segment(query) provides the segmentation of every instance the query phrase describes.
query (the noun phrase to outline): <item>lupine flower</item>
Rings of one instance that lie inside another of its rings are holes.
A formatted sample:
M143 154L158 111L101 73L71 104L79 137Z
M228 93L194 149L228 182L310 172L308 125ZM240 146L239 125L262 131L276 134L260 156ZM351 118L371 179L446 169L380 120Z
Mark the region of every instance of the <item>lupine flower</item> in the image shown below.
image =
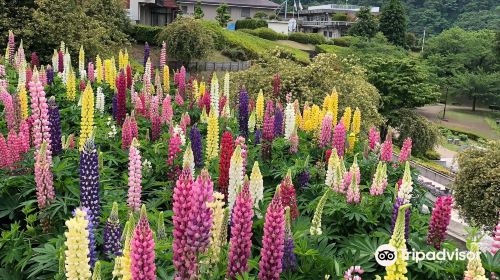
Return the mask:
M20 125L19 132L19 137L20 141L22 144L22 152L25 153L30 149L30 124L28 120L27 118L27 120L23 120Z
M240 136L238 136L235 140L235 146L241 146L242 165L242 171L244 175L246 174L246 170L248 153L247 145L245 143L246 139L244 137Z
M126 74L127 88L131 89L133 92L133 87L134 83L133 82L132 69L129 63L126 68Z
M351 119L352 111L350 107L346 107L344 111L344 113L342 117L343 123L346 130L349 130L351 122Z
M164 220L164 215L163 211L160 211L157 220L157 227L156 236L158 240L165 240L167 237Z
M323 148L327 146L331 143L332 133L332 127L333 119L332 114L328 112L323 119L322 124L320 139L319 144L320 147Z
M386 267L387 275L383 278L387 280L394 279L406 279L407 267L407 263L404 257L404 253L406 252L405 227L405 218L404 213L410 206L409 204L405 204L400 206L398 212L394 230L391 238L389 244L393 246L396 250L396 262L391 265Z
M390 132L388 132L386 138L386 139L382 145L380 159L384 161L391 162L392 160L392 154L393 150L392 143L392 136Z
M186 168L190 170L193 177L195 176L195 166L193 152L190 146L187 146L185 152L183 156L183 166L182 164L183 169L187 169Z
M369 146L370 150L374 150L377 143L380 143L380 133L375 129L377 128L371 127L369 133Z
M255 108L257 125L260 129L261 128L264 120L264 97L263 92L264 91L260 90L256 101L256 106Z
M274 96L277 97L279 96L281 89L281 79L279 73L276 73L274 77L273 78L273 88Z
M133 235L134 226L135 222L132 214L130 214L129 219L126 223L125 226L122 237L123 245L122 255L115 258L115 264L113 272L112 271L113 278L117 277L123 280L132 280L131 265L131 242Z
M58 55L58 71L59 73L63 73L64 69L64 54L62 50L59 50Z
M341 172L340 165L341 164L335 148L331 151L331 155L328 160L327 175L326 173L325 184L334 190L335 192L339 192L342 193L343 191L342 181L343 177L344 174Z
M285 111L285 138L291 140L291 138L295 129L296 121L295 111L293 103L287 103L287 105Z
M404 200L403 199L398 197L395 202L393 206L393 212L391 224L391 232L393 232L395 227L398 213L400 207L404 204ZM405 214L405 238L408 239L409 235L409 227L411 212L411 208L407 208Z
M351 266L344 274L344 280L360 280L362 279L360 275L361 275L365 272L364 271L360 266Z
M61 126L59 109L55 101L55 97L51 97L48 102L48 112L49 118L48 118L50 130L50 135L52 151L53 154L56 155L60 153L62 149L61 136Z
M295 154L298 152L299 138L297 133L297 129L295 128L291 135L289 139L290 143L290 146L289 151L291 154Z
M167 57L167 47L165 42L163 40L160 54L160 68L162 68L166 65Z
M273 106L272 101L268 101L264 115L263 128L263 139L270 142L274 139L274 115L273 117L274 110Z
M47 84L47 73L45 68L46 67L42 65L40 68L39 75L40 82L41 82L43 86L46 86ZM32 75L29 80L30 81L32 77Z
M190 134L190 140L196 167L199 168L203 166L203 157L202 148L201 135L196 125L192 126L194 127L191 127Z
M211 229L210 232L210 246L208 250L209 263L215 263L219 260L219 256L221 249L222 245L226 243L226 238L223 234L223 230L226 226L225 222L225 215L227 208L224 208L224 195L219 192L214 192L213 195L214 198L212 202L207 202L207 206L212 210L212 216L213 216Z
M83 47L84 46L81 46L79 52L79 73L80 79L84 79L86 74L85 69L85 53Z
M9 150L10 155L9 158L10 164L16 163L17 162L21 160L22 146L22 142L21 144L16 133L14 129L10 129L7 139L7 145L10 151Z
M78 207L74 212L74 217L66 221L67 230L65 233L66 242L65 240L65 275L68 280L90 279L91 275L91 270L89 254L90 254L89 245L90 245L88 228L89 222L86 218L86 212Z
M387 166L385 162L379 161L377 167L376 171L373 178L372 184L370 188L370 194L373 195L381 195L384 191L388 184L387 177Z
M13 65L14 64L15 48L15 38L13 33L10 29L9 31L8 42L8 54L9 64Z
M136 139L134 139L130 147L129 154L129 163L128 184L129 188L128 193L128 200L127 200L129 208L133 211L139 211L141 203L141 189L142 191L141 180L142 176L141 172L142 168L141 161L141 156L138 147L138 143Z
M292 234L291 227L290 208L286 207L286 222L285 233L284 248L284 252L282 260L282 263L283 271L294 271L297 267L297 261L296 256L294 252L295 245L294 244L294 240Z
M95 264L94 269L92 275L92 280L100 280L102 279L101 270L101 265L100 261L97 261Z
M499 217L499 221L495 229L495 231L493 237L493 241L492 245L491 252L493 255L497 253L498 250L500 250L500 219Z
M142 205L139 221L134 231L133 237L131 241L131 269L132 279L143 280L156 280L155 252L154 251L155 243L153 239L153 233L149 224L146 212L146 207Z
M412 144L412 139L408 137L404 140L403 145L400 152L399 158L399 162L402 163L408 160L411 154Z
M103 238L104 242L103 247L104 245L104 252L110 259L112 255L117 256L121 255L121 241L120 243L122 232L118 214L118 204L115 202L113 202L112 210L104 228Z
M92 222L92 216L93 215L89 214L89 211L86 207L82 207L82 210L86 213L85 218L88 221L87 228L89 235L88 234L89 244L89 263L92 271L97 260L96 247L95 234L94 230L94 226Z
M90 137L93 131L94 119L94 95L89 81L82 97L81 121L80 128L79 148L81 152L87 139Z
M145 67L148 60L149 60L150 52L150 48L148 42L145 42L144 49L144 55L143 66Z
M264 233L262 242L261 257L259 264L259 269L258 279L279 280L282 269L282 259L284 252L284 242L285 226L284 209L278 196L275 196L267 209L265 218L264 229Z
M354 160L349 172L353 175L351 176L353 176L347 190L346 197L347 195L347 203L352 203L357 204L361 201L359 185L360 183L360 170L357 162L357 158L355 155Z
M229 173L231 158L234 150L233 143L233 139L232 134L228 131L223 133L221 141L221 152L219 164L219 170L218 189L225 197L227 200L229 181Z
M158 115L153 115L151 120L152 124L151 133L151 141L156 141L160 138L161 130L161 117Z
M239 127L240 135L241 135L246 138L248 137L248 124L249 114L248 107L249 99L247 91L245 89L241 89L240 91L239 98Z
M401 186L399 188L397 196L402 199L404 204L409 203L409 202L411 198L411 193L413 189L413 182L411 176L410 167L409 162L406 162L405 167L404 174Z
M34 172L35 178L37 199L39 208L42 209L46 207L55 196L53 185L53 175L50 166L52 163L52 159L51 157L48 143L44 141L36 151Z
M297 181L297 186L302 189L305 189L309 187L310 173L309 171L305 170L298 174Z
M5 118L7 123L7 127L9 130L12 129L16 127L16 121L14 105L12 96L2 87L1 89L0 87L0 101L3 103L5 112Z
M121 125L125 119L126 113L126 82L124 73L121 71L118 78L117 83L117 103L116 120L118 125Z
M252 170L250 177L250 185L249 187L251 195L253 202L254 208L259 209L259 205L261 201L262 203L263 197L263 178L261 173L260 170L258 161L255 161ZM261 213L257 213L257 217L261 218Z
M124 121L122 127L122 142L121 147L123 150L128 149L132 142L133 138L131 127L130 118L127 116Z
M173 115L173 111L171 103L171 96L168 94L167 94L164 99L162 103L162 113L161 120L163 121L161 122L166 124L171 123Z
M333 141L332 146L337 149L336 150L339 157L343 157L345 149L346 131L346 127L345 127L343 122L341 120L335 127L333 137Z
M97 55L96 58L96 64L95 68L96 76L96 80L99 84L100 83L102 82L104 77L103 78L104 69L102 61L99 55Z
M210 113L208 119L207 135L206 154L206 161L209 162L213 159L217 157L218 157L219 149L219 124L217 116L214 111L215 110L210 110Z
M258 127L255 131L255 145L260 144L262 136L262 130L259 128Z
M95 108L102 114L104 113L105 107L104 109L105 101L105 97L103 93L102 87L98 87L97 89L96 98L96 103Z
M40 63L39 58L36 52L32 52L31 55L31 62L30 64L34 67L40 68L38 67L40 67Z
M280 184L279 189L279 193L281 202L284 207L289 207L290 209L290 216L292 220L292 221L296 219L298 217L299 213L297 205L297 202L295 189L292 182L291 174L291 170L289 169L286 176L285 177Z
M432 214L428 232L427 241L428 245L433 245L437 250L441 250L441 244L445 238L447 229L451 219L451 215L453 200L453 196L441 196L436 200Z
M227 117L229 117L231 113L230 106L230 76L229 72L226 71L224 78L223 92L225 99L225 103L223 107L223 115Z
M227 202L228 200L228 208L232 211L235 202L237 193L239 188L243 186L244 173L243 172L243 160L241 154L241 146L238 145L233 152L230 162L229 176L228 193Z
M67 100L74 101L76 97L76 79L75 74L71 68L67 71L66 88L66 96Z
M10 151L7 146L7 144L4 137L2 133L0 131L0 168L2 168L10 166L12 163L10 159Z
M84 80L80 80L79 86L79 90L83 92L85 89L85 87L86 85Z
M54 79L54 71L52 66L48 65L46 71L47 84L51 85L53 83Z
M283 135L283 112L281 108L281 106L276 106L274 113L274 124L273 129L274 127L274 138Z
M353 116L352 123L351 132L355 134L355 135L359 134L361 126L361 112L357 106L356 108Z
M186 82L186 70L184 66L181 66L181 68L179 72L178 82L178 86L179 94L182 96L184 96L185 92Z
M168 154L167 165L171 166L174 164L174 160L177 158L177 154L181 152L181 140L179 134L175 133L173 133L169 140Z
M349 133L348 138L348 147L349 153L352 153L354 149L356 141L356 136L354 132L350 132L352 133Z
M96 227L99 223L100 213L99 184L99 172L98 155L92 138L88 138L80 154L80 205L88 209L87 213L91 217L91 221Z
M214 109L217 116L219 116L219 101L220 97L219 92L219 84L216 73L214 71L211 82L210 97L210 107Z
M340 186L339 193L345 193L349 188L353 179L353 174L350 170L346 172L345 172L343 177L342 182Z
M87 76L90 82L94 83L95 81L95 75L94 64L91 62L89 62L88 64L87 73L88 71Z
M471 255L473 256L468 258L467 270L464 273L464 280L488 280L485 276L485 269L483 268L480 256L479 246L477 242L473 241L470 245L468 245L469 251L468 256Z
M244 185L242 190L238 194L232 214L232 218L231 235L229 252L228 277L231 279L236 279L236 276L248 271L248 260L251 254L252 240L252 236L253 200L249 190L249 182L247 181Z

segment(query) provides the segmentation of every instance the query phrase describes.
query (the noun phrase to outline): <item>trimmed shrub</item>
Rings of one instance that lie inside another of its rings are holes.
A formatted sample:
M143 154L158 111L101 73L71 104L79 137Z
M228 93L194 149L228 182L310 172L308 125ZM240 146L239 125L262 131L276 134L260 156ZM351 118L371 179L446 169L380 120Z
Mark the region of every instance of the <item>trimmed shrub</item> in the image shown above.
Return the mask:
M135 40L139 43L143 43L147 42L150 44L157 44L158 46L162 42L158 42L157 39L158 34L162 31L162 27L158 26L151 26L147 25L135 24L136 25L132 25L129 35Z
M345 37L335 38L333 39L334 43L334 45L345 47L348 47L360 41L361 39L357 37L353 36L343 36Z
M280 40L284 40L288 39L288 36L284 34L278 33L271 29L270 28L262 27L263 28L258 28L253 30L251 29L244 29L240 30L240 31L251 34L255 36L257 36L261 38L273 41Z
M332 20L335 21L347 21L347 18L348 20L347 14L343 13L334 13L336 14L332 15Z
M317 45L326 43L326 39L323 35L316 33L311 33L293 32L295 33L291 33L288 37L288 39L293 41L305 44L312 44Z
M433 150L430 150L426 151L424 155L425 157L426 158L430 160L440 160L441 157L439 153Z
M235 28L238 29L255 29L263 27L268 27L268 25L266 21L262 19L257 19L253 18L255 19L247 19L237 20L236 23Z
M409 137L413 140L412 153L414 155L424 155L427 151L432 150L437 143L439 135L439 130L429 121L417 113L409 109L399 109L394 115L390 117L389 124L397 130L399 131L400 135L398 139L394 142L399 146L401 146L404 140Z

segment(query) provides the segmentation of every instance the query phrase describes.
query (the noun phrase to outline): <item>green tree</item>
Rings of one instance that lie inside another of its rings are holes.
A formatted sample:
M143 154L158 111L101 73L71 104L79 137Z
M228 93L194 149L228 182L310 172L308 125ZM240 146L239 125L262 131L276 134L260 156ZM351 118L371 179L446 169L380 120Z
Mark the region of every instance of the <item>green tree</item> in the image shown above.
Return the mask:
M165 27L158 35L158 42L164 41L166 42L169 55L175 58L186 65L194 59L203 59L214 49L214 44L212 31L205 27L200 20L187 17L181 17Z
M433 150L438 141L439 136L439 132L435 125L433 124L416 112L410 109L401 109L396 111L396 112L389 120L390 125L399 131L399 137L394 141L397 145L401 146L404 140L409 136L412 140L412 154L417 155L423 155L428 151Z
M349 35L360 36L370 38L374 37L378 30L378 25L373 15L370 11L370 7L362 7L357 14L358 19L349 29Z
M229 11L229 7L226 3L222 4L216 9L216 19L220 26L225 27L227 26L227 24L231 19L231 17Z
M204 17L204 13L201 7L201 3L202 2L198 1L197 2L194 9L194 18L197 19L202 19Z
M497 72L487 73L481 70L476 72L465 72L456 74L452 79L451 88L452 93L459 95L466 96L470 99L472 99L472 111L476 111L476 105L478 100L485 102L490 101L497 104L500 100L500 73Z
M454 198L462 217L472 225L481 227L490 230L496 225L500 208L500 175L500 145L500 141L491 141L485 149L470 148L461 153L458 158L458 163L460 167L459 171L455 179L454 190Z
M405 37L407 25L407 18L405 9L400 1L401 0L389 0L382 8L380 19L380 29L390 42L396 45L400 46L404 46L405 42Z

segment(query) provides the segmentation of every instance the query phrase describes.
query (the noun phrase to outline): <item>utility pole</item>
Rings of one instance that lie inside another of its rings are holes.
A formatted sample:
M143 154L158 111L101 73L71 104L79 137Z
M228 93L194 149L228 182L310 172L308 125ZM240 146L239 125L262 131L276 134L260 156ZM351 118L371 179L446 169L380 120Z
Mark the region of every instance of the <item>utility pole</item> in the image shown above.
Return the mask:
M447 102L448 90L448 86L446 86L445 100L443 114L442 118L443 120L445 119L445 115L447 106Z
M422 45L421 52L425 51L424 50L425 38L426 34L426 30L424 27L423 37L422 41Z
M285 0L285 19L287 19L287 10L288 6L287 8L288 5L287 4L288 0Z

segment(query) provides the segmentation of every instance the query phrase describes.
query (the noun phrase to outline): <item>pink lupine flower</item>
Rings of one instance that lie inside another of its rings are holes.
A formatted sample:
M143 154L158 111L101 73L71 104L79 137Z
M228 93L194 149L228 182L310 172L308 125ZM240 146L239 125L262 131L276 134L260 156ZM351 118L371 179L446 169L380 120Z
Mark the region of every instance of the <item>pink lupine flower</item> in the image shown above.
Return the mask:
M242 191L238 194L232 214L232 219L231 234L229 254L229 262L227 272L229 278L235 280L236 276L248 271L248 260L251 254L252 240L252 226L253 222L252 219L254 214L253 211L253 201L249 189L249 182L247 179L243 187Z
M36 191L38 205L40 209L44 209L50 202L55 196L53 185L53 175L50 169L50 166L52 162L52 159L48 149L48 143L44 141L41 145L40 143L40 147L37 151L35 158L34 175L35 175Z
M267 209L265 218L264 229L264 234L262 242L261 257L259 264L259 270L258 279L275 280L279 280L282 269L282 259L284 252L285 222L284 209L278 196L275 196Z
M8 134L7 141L7 146L9 150L10 156L11 164L15 163L21 160L22 145L18 138L17 134L14 129L11 129Z
M353 174L350 170L348 171L347 171L343 177L342 182L339 186L338 191L340 193L345 193L349 187L353 178Z
M404 140L403 145L400 152L399 158L399 162L402 163L409 159L410 155L411 155L412 143L412 139L409 137Z
M27 87L32 78L33 72L30 66L28 66L26 70L26 85ZM40 80L41 82L41 79Z
M380 134L376 129L375 127L371 127L369 133L369 146L370 150L374 150L377 144L380 143Z
M352 178L350 183L347 187L347 194L346 192L347 203L352 203L357 204L361 201L359 183L360 185L360 172L359 165L358 167L356 156L353 163L353 164L348 172L352 174Z
M333 116L329 113L324 116L322 123L322 126L319 144L321 148L323 148L329 145L331 141L332 134L332 130Z
M297 134L297 131L296 128L290 137L289 142L290 140L290 146L289 151L291 154L295 154L298 152L299 138Z
M187 227L187 240L190 247L194 254L204 253L208 247L210 240L210 231L212 223L212 209L207 206L207 203L213 202L213 183L207 170L202 170L196 181L192 184L192 192L190 206L189 217Z
M32 127L33 143L37 151L39 150L42 142L47 142L47 149L46 153L49 155L51 163L51 151L50 132L48 110L47 100L44 92L43 87L38 78L38 74L36 72L32 80L29 84L33 122Z
M332 144L334 148L336 148L339 157L343 157L345 148L346 133L346 129L344 126L344 122L340 120L334 130L333 138L333 142Z
M94 64L91 62L88 63L88 67L87 69L88 73L87 76L89 80L93 83L95 80L95 75Z
M134 211L139 211L141 204L141 193L142 189L141 182L142 175L141 170L142 172L141 156L137 146L137 142L135 138L130 146L129 155L129 162L128 185L129 187L128 192L128 200L127 200L129 208Z
M433 208L431 219L429 226L427 241L428 245L432 245L438 250L440 250L441 244L444 240L446 236L446 231L451 219L451 215L453 200L453 196L441 196L436 200L434 210Z
M246 173L247 159L248 155L247 146L245 143L246 139L242 136L238 136L235 141L235 147L239 145L241 149L242 163L242 167L243 177Z
M168 153L167 165L172 166L174 163L175 158L176 160L177 154L181 152L181 140L180 136L176 133L174 133L170 138L169 142Z
M29 120L23 120L21 123L19 131L19 137L20 141L22 144L22 151L23 153L27 152L30 148L30 125L28 121Z
M5 113L5 118L7 123L7 127L10 131L10 129L14 129L16 126L16 117L13 100L12 96L7 92L5 88L1 87L0 88L0 100L2 103L4 107Z
M189 115L186 111L182 116L179 124L184 134L187 134L187 127L191 124L191 120Z
M122 143L121 148L124 150L128 149L130 146L132 142L133 137L132 134L130 119L128 116L127 116L124 121L122 127Z
M130 258L131 260L131 268L132 279L141 280L156 280L155 254L154 250L155 244L152 231L149 224L146 212L146 208L143 204L141 211L139 222L135 228L131 244Z
M162 105L162 111L161 122L165 124L167 124L171 123L173 115L173 111L171 103L171 97L168 93L163 100Z
M500 219L499 217L499 221L495 229L495 231L493 237L493 241L491 251L492 254L496 254L500 249Z
M162 42L162 45L160 55L160 69L163 69L164 65L165 66L167 59L167 47L165 42Z
M183 106L184 104L184 100L178 89L175 96L175 103L180 106Z
M15 40L13 32L9 30L8 42L8 46L9 52L8 50L9 56L9 62L12 66L14 64L15 48Z
M390 132L387 133L386 139L382 145L380 159L384 161L391 162L392 160L392 153L393 149L392 144L392 136Z
M151 97L150 110L149 115L152 119L153 116L160 116L159 107L160 97L157 95Z
M10 153L6 143L6 141L2 133L0 131L0 169L5 167L10 166Z
M360 266L351 266L344 274L344 280L360 280L362 279L360 275L361 275L365 272L364 271Z
M181 66L179 73L178 80L178 88L180 96L183 97L185 93L186 85L186 70L184 66Z

